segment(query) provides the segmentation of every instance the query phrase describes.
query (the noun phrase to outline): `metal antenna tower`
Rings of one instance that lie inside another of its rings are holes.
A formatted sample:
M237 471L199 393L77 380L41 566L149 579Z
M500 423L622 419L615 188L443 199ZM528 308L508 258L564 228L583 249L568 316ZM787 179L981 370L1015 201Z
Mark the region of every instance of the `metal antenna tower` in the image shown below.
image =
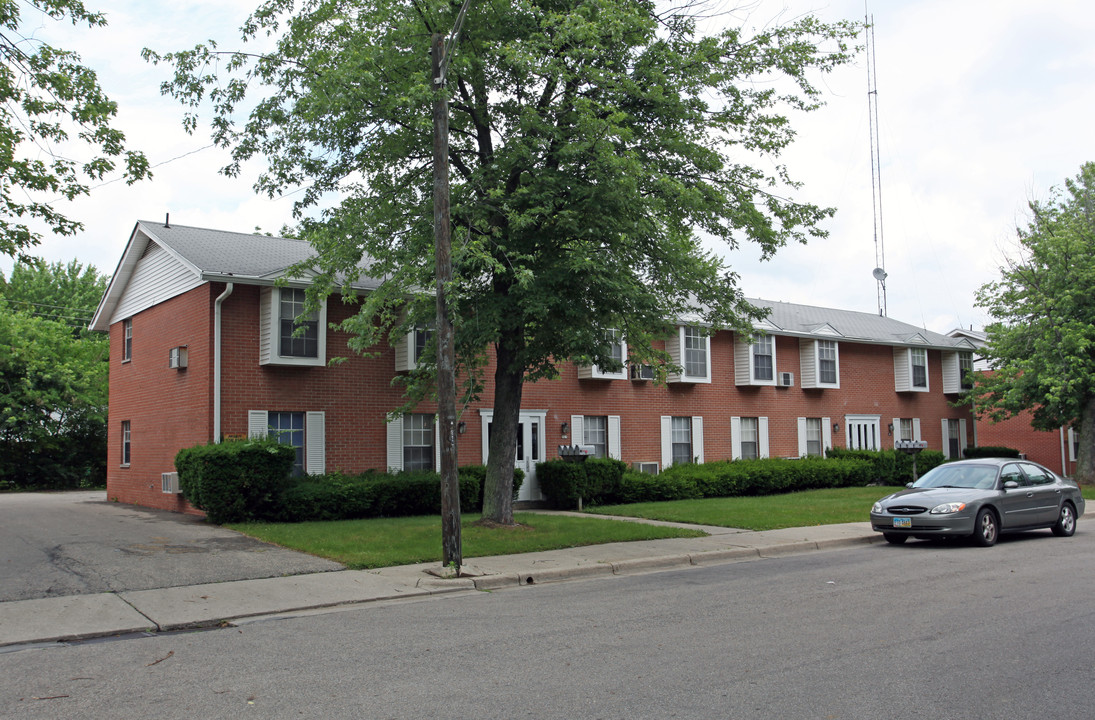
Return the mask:
M876 261L876 266L872 273L877 283L878 309L880 316L887 316L886 278L883 227L881 169L879 145L876 56L873 15L866 15L866 2L865 9L868 89L872 190L873 227Z

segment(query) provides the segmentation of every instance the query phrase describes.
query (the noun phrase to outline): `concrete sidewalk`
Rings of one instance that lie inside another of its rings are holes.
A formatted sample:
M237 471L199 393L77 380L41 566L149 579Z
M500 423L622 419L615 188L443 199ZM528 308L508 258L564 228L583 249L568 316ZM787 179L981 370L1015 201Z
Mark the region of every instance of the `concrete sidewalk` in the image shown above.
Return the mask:
M141 632L157 632L213 626L249 618L376 601L527 586L548 582L750 560L878 542L883 539L866 522L757 532L704 526L707 537L616 543L515 555L465 559L462 578L438 578L439 562L371 570L349 570L156 589L16 601L0 603L0 646L73 640Z

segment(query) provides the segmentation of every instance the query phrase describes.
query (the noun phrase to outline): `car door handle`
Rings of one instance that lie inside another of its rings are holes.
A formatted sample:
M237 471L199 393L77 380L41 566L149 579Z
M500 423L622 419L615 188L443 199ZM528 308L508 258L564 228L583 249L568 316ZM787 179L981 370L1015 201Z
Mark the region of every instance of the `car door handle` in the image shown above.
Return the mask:
M1028 491L1026 494L1027 497L1033 497L1034 493L1032 491Z

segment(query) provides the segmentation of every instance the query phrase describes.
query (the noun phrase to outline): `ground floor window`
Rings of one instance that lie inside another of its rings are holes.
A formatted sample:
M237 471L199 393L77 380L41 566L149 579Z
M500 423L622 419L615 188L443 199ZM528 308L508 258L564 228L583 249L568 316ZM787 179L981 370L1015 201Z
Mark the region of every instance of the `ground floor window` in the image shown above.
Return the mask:
M593 456L599 458L608 458L608 416L585 416L583 423L583 444L593 446Z
M752 417L741 417L741 457L744 459L757 459L759 456L759 437L758 418Z
M129 467L131 458L131 426L130 421L126 420L121 422L121 464Z
M300 476L304 474L305 426L304 412L269 412L267 416L269 437L282 444L293 447L295 451L295 457L292 470L293 476Z
M403 421L403 470L434 470L435 449L434 444L434 416L430 414L406 414Z
M673 417L671 426L672 438L672 464L689 463L693 462L692 443L692 423L690 417Z
M822 429L822 418L805 418L806 454L809 456L821 456L824 452Z

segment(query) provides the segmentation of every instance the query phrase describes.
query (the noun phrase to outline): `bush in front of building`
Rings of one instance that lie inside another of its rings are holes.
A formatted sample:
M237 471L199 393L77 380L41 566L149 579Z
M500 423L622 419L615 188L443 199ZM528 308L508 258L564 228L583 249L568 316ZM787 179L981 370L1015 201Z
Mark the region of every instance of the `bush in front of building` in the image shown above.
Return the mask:
M841 448L831 448L826 451L827 458L836 459L854 458L869 461L872 466L872 482L885 485L903 485L913 481L913 455L892 449L878 451L864 450L852 450ZM948 458L939 450L923 450L916 455L916 468L918 476L946 462Z
M1021 454L1019 450L1004 446L983 446L979 447L968 447L963 450L963 457L968 459L975 458L1019 458Z
M290 475L295 458L295 449L264 438L252 440L231 441L182 449L176 454L175 467L179 474L180 489L190 504L203 511L211 522L218 524L266 519L278 510L282 493L294 483Z
M658 475L650 475L626 468L626 464L612 460L590 460L580 463L555 460L537 464L537 475L543 492L556 508L576 508L578 498L588 505L771 494L801 490L869 484L873 476L873 465L869 460L858 458L835 459L805 458L800 460L772 459L717 461L709 463L673 465Z

